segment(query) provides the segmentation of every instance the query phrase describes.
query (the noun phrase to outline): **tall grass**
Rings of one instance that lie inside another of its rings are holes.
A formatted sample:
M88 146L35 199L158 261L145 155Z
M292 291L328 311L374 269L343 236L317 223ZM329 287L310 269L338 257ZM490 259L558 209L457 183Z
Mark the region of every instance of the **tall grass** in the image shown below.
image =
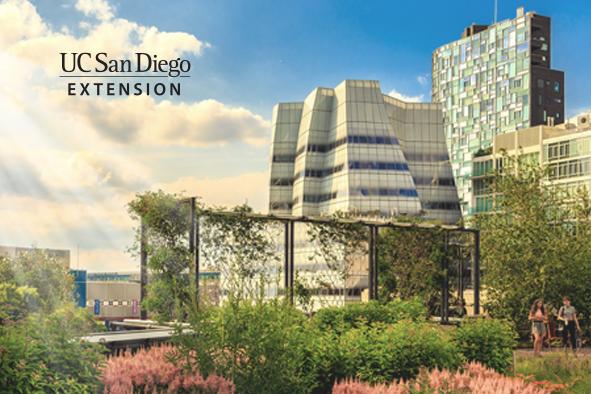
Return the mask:
M581 354L575 358L572 353L565 353L561 351L544 353L543 357L536 358L528 355L518 353L516 357L516 371L517 375L530 376L537 381L546 381L566 386L559 392L566 393L591 393L591 356Z

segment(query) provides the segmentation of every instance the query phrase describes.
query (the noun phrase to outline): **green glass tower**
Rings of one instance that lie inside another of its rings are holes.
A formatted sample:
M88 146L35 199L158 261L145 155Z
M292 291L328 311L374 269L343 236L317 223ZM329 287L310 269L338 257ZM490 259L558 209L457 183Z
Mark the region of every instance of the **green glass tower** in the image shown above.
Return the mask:
M502 21L489 26L474 24L466 28L460 39L437 48L432 55L432 101L442 105L444 129L454 176L463 214L468 215L474 211L472 204L472 159L490 147L496 135L550 122L562 123L564 115L564 72L551 69L551 39L550 18L532 12L524 13L523 8L519 8L515 19Z

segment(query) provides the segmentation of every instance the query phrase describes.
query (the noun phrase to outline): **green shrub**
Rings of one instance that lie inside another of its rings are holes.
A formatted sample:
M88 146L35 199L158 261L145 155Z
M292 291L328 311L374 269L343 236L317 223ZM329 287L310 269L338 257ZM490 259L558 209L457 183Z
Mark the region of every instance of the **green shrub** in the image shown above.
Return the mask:
M465 358L469 361L475 361L483 364L500 372L506 372L511 367L513 350L516 344L516 333L511 324L507 321L495 319L470 319L464 320L460 326L455 331L455 342Z
M97 392L99 368L103 358L101 353L103 349L101 345L82 343L76 338L84 328L92 327L91 319L84 310L80 310L72 306L67 306L45 317L34 314L18 322L0 326L0 387L12 393L53 392L84 393Z
M224 306L217 308L202 308L191 316L191 328L193 332L188 335L178 335L175 339L184 362L194 365L205 378L213 373L235 382L237 393L309 393L314 385L314 378L306 364L309 354L310 342L313 337L309 332L306 315L281 301L261 302L230 300Z
M322 331L312 325L310 329L310 340L308 344L308 356L305 366L307 373L313 377L314 385L313 393L330 393L335 380L347 377L349 373L347 367L345 349L341 347L341 340L340 335L331 330Z
M387 303L381 303L377 301L372 301L365 303L361 303L349 304L343 307L332 307L319 310L313 317L314 324L323 331L330 330L337 332L344 332L352 328L358 327L362 325L369 325L379 322L389 324L393 324L399 321L406 319L417 321L425 319L427 315L427 311L425 307L419 299L416 298L412 300L394 300Z
M462 364L463 359L448 336L440 327L427 323L419 323L408 321L402 321L392 325L377 323L373 326L361 326L339 335L331 332L326 332L316 339L312 359L319 385L320 391L326 390L337 380L355 378L370 383L384 383L399 379L409 379L415 377L421 368L445 368L454 369Z

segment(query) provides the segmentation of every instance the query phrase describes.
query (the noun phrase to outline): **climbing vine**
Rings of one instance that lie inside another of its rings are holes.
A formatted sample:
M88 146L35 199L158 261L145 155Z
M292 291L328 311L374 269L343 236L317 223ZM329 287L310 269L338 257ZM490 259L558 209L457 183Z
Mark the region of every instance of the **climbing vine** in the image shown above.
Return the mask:
M238 298L254 298L275 295L281 283L281 267L279 253L276 246L281 233L281 228L278 223L273 223L248 215L253 213L252 208L246 205L239 205L228 211L234 214L226 214L227 209L223 208L208 209L203 212L200 227L201 252L205 266L209 268L220 272L222 280L221 286L226 296Z
M308 286L316 287L318 291L342 289L344 302L347 293L348 283L354 273L361 275L367 275L368 230L364 225L352 219L350 215L342 212L336 212L323 223L315 223L307 225L307 235L314 251L307 257L310 262L325 264L327 270L321 271L309 281ZM318 298L319 302L327 302L321 298Z

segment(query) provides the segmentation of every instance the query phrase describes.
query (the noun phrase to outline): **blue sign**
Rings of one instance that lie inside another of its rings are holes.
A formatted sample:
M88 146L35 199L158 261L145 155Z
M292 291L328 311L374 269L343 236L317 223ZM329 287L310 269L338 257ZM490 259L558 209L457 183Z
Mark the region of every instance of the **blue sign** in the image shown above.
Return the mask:
M100 313L100 300L96 299L94 302L94 313L95 315L99 315Z

